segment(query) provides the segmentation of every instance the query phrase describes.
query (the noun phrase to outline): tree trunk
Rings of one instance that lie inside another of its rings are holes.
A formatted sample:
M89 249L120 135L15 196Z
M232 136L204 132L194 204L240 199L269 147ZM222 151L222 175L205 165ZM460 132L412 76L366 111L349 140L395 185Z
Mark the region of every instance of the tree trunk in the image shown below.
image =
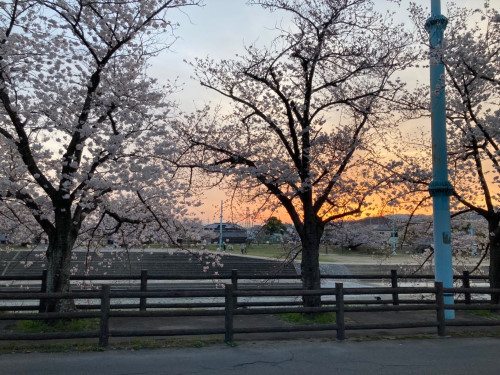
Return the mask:
M56 218L56 224L54 233L50 234L48 247L46 252L47 258L47 269L46 292L69 292L71 289L70 283L71 267L70 268L73 247L77 237L74 233L74 229L71 223L71 215L58 215ZM42 304L41 311L46 312L58 312L74 310L74 300L59 299L61 300L49 300Z
M321 284L319 264L319 253L320 241L323 231L323 226L315 221L308 221L306 217L304 221L304 233L301 239L302 246L301 277L304 290L321 289ZM321 296L317 296L303 296L303 307L321 307Z
M495 223L489 223L489 232L490 254L489 276L490 286L492 288L500 288L500 228L495 220ZM496 304L500 303L500 293L493 293L491 296L491 301Z

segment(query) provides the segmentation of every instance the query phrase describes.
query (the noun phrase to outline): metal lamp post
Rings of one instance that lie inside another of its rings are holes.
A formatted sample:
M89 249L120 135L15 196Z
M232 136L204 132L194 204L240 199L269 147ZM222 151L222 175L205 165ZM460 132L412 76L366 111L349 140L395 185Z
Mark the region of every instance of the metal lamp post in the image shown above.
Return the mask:
M443 36L448 20L441 13L441 7L440 0L431 0L431 16L424 25L430 36L430 74L431 108L432 150L433 180L428 188L433 200L434 242L435 272L435 280L443 282L445 288L453 287L452 257L450 219L450 197L453 192L453 187L448 180L447 153L446 128L445 68L442 61L443 45ZM445 319L454 319L455 315L454 310L446 309L445 314ZM453 294L445 294L444 304L453 304Z

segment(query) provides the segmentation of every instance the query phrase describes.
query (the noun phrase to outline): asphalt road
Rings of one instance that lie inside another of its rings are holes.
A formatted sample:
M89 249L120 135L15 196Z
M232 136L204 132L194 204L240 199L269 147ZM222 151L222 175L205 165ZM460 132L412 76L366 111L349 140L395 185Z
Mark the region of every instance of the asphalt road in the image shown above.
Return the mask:
M304 341L270 341L244 342L234 348L221 344L200 348L186 348L128 351L118 351L71 353L33 353L0 355L0 374L5 375L15 374L19 375L92 374L121 375L194 374L213 375L245 375L249 374L268 375L366 374L375 375L416 374L420 375L431 374L447 375L476 374L487 375L500 373L500 339L484 338L409 340L387 340L366 342Z

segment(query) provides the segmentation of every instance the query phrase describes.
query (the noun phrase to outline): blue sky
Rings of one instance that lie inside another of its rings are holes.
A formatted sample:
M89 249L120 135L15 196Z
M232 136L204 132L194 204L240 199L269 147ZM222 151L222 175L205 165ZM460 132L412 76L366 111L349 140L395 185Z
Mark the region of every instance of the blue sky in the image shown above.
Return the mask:
M247 0L205 0L205 6L188 8L185 14L176 13L176 18L181 25L176 32L179 38L175 43L170 51L166 51L153 60L153 64L149 73L162 81L169 78L179 77L179 82L184 83L184 90L175 96L183 109L190 111L212 100L217 103L220 99L212 93L200 87L198 83L189 78L192 73L191 69L183 60L192 60L196 57L204 57L209 56L215 59L230 58L243 51L244 46L253 43L264 44L276 35L273 29L276 24L283 21L276 13L272 13L257 6L246 6ZM399 0L373 0L380 11L392 10L398 13L397 21L408 21L407 10L410 0L400 0L400 5L396 4ZM455 0L455 3L469 7L482 6L485 0ZM412 1L430 8L431 0L414 0ZM500 8L500 0L489 0L492 7ZM446 16L446 6L447 0L441 0L442 6L442 11Z

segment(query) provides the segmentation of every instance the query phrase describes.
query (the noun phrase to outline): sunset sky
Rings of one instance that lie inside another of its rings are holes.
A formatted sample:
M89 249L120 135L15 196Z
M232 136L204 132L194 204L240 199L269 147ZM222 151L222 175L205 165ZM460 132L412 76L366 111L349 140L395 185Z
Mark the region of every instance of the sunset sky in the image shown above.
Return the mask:
M195 81L190 78L192 70L184 60L192 60L196 57L204 57L208 56L216 60L227 58L234 58L236 54L244 52L244 46L254 43L264 45L276 35L274 28L277 24L286 23L286 20L257 6L246 6L246 0L205 0L206 6L199 8L188 8L185 14L177 14L177 18L181 25L176 32L179 38L173 46L171 51L165 52L153 60L149 73L161 81L178 78L178 82L183 84L183 89L174 96L183 111L192 111L208 103L224 105L222 98L203 88ZM218 191L212 191L207 193L202 206L194 214L205 223L218 221L220 213L220 201L226 198L224 194ZM396 21L409 22L407 10L410 0L374 0L381 13L390 10L397 12ZM482 6L484 2L477 0L455 0L458 5L467 7ZM431 0L414 0L412 1L430 8ZM284 221L290 221L284 211L275 214ZM494 8L500 8L500 0L491 0L490 5ZM225 217L228 221L232 220L237 221L236 217L230 218L229 208L225 213ZM423 72L419 80L424 81L428 79L428 72ZM442 0L442 13L446 15L446 0ZM234 215L241 215L246 210L243 206L240 212ZM378 214L375 209L371 214Z

